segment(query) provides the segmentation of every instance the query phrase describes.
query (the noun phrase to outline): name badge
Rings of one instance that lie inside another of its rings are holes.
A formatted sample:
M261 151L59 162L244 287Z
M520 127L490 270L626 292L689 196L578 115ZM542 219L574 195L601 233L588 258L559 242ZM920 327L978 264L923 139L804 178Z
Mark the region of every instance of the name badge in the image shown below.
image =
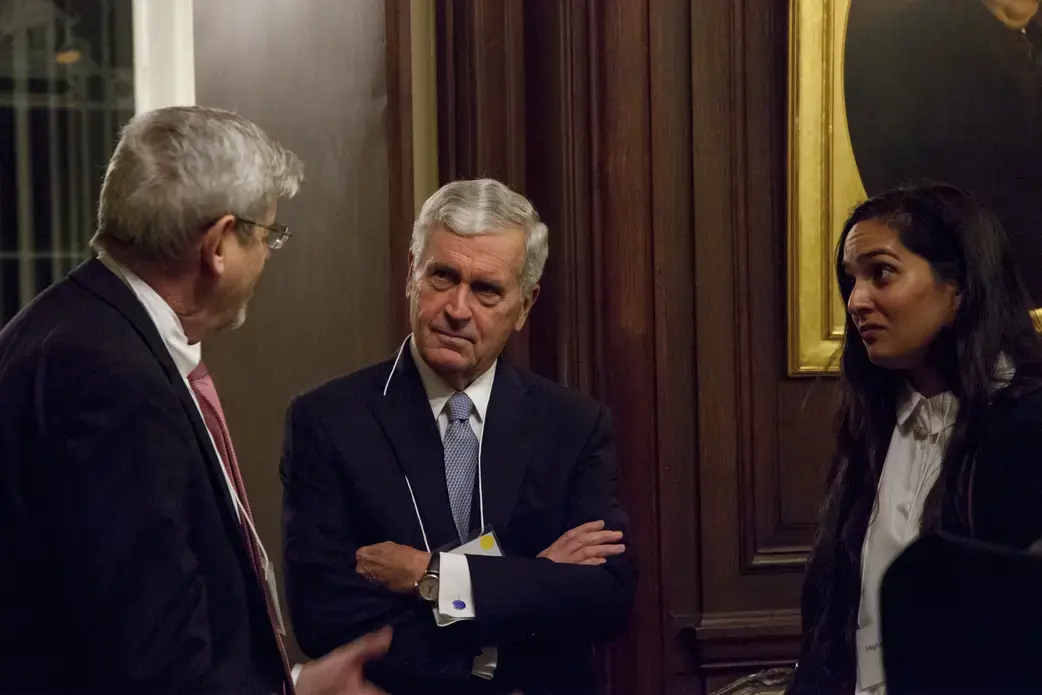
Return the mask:
M480 534L449 552L457 554L485 556L502 557L503 554L500 548L498 540L494 530L491 526L487 526Z
M273 564L269 560L265 560L264 565L265 580L269 596L272 603L272 608L277 624L276 626L282 636L286 636L287 634L282 614Z
M882 658L882 646L878 627L873 624L858 630L856 634L857 652L858 686L860 690L866 690L885 681Z

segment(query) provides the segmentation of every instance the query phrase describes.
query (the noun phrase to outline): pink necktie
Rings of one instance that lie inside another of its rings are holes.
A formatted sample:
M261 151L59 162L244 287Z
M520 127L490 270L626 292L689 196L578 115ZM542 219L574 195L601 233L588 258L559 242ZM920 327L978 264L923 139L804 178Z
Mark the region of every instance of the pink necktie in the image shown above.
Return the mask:
M242 506L241 512L250 520L240 519L240 528L244 542L250 554L254 570L266 599L269 620L276 639L285 672L284 693L290 694L294 692L288 659L281 633L279 629L272 598L268 594L261 553L254 535L250 530L253 518L223 411L213 380L204 364L201 362L189 376L189 383L198 400L204 421L216 445L220 458Z

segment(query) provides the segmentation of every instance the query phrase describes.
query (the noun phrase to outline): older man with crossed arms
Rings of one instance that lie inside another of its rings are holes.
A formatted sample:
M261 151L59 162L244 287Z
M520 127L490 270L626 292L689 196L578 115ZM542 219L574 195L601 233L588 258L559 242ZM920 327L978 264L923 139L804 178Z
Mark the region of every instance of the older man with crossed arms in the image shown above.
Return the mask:
M523 327L539 293L539 282L547 256L547 230L528 200L494 180L451 182L428 199L413 227L408 288L413 333L389 360L336 380L296 399L289 412L283 466L287 589L298 641L312 657L381 625L395 625L395 644L367 671L375 683L398 695L503 694L519 688L527 695L593 693L592 644L615 636L629 615L636 578L632 554L623 543L627 519L614 494L617 474L610 414L604 405L509 363L500 356L509 336ZM478 550L500 549L499 556L440 552L488 530Z

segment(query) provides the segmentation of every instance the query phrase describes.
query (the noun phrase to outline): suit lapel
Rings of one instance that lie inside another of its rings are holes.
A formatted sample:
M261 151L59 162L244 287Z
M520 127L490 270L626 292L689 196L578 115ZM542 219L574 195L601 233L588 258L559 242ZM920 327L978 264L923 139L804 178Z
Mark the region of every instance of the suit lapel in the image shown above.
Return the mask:
M220 505L222 517L235 538L241 538L240 526L234 503L224 477L222 465L218 458L194 400L150 316L129 287L99 260L93 259L80 265L70 275L70 279L119 311L128 321L142 338L160 365L178 396L193 429L197 442L206 462L210 480L217 498L224 502ZM252 564L241 541L236 546L240 551L240 560L252 570Z
M93 259L82 264L71 272L70 279L80 285L117 310L126 318L147 345L171 381L180 380L180 374L148 313L131 289L99 260Z
M458 542L458 535L452 515L445 476L443 447L437 425L410 350L404 347L385 394L377 393L372 404L372 409L394 451L397 460L411 485L431 550L435 550L451 542Z
M481 461L486 525L490 524L501 534L506 528L515 506L527 468L535 453L537 443L538 421L542 413L541 402L526 389L517 372L501 360L498 365L483 429Z

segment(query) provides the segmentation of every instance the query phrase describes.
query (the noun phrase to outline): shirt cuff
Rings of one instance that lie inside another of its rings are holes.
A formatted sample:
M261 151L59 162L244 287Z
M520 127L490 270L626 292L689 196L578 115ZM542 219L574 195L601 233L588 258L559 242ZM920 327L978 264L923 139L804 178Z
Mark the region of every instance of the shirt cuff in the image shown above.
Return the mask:
M295 687L298 681L300 673L302 669L302 664L297 664L292 667L291 673L291 677L292 683Z
M489 680L493 679L498 663L498 648L494 646L489 647L484 647L481 654L474 658L471 674L485 680Z
M438 604L435 609L435 618L440 627L462 620L470 620L475 618L475 613L469 563L465 555L449 553L442 553L440 559Z

